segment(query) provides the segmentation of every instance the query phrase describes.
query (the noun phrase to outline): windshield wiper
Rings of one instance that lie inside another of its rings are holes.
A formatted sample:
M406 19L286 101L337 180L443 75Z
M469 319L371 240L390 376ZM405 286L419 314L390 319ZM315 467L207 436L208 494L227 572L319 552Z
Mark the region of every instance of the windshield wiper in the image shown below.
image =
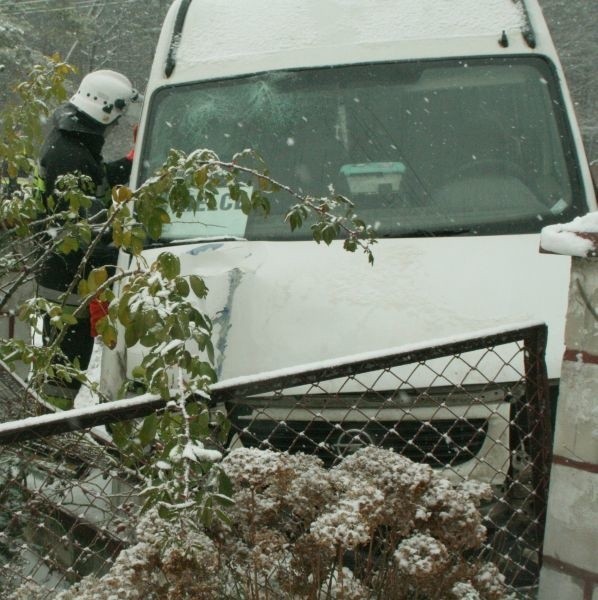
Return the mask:
M242 237L222 235L222 236L187 238L180 238L171 240L165 239L154 240L146 243L144 248L153 248L164 247L173 245L192 244L201 244L217 242L236 241L247 241L247 239Z
M386 238L432 237L450 237L455 236L466 235L476 232L470 228L443 228L441 229L418 229L409 231L402 233L391 234L380 236Z
M171 240L164 240L162 243L169 245L186 244L196 244L216 242L229 241L247 241L247 239L243 237L234 236L230 235L223 235L221 236L217 236L190 238L183 238Z

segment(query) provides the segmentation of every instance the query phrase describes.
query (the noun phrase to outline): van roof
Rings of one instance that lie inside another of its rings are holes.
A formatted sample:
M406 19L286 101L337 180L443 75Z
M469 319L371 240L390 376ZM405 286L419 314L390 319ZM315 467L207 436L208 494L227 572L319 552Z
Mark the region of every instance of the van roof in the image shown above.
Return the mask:
M491 0L275 0L177 0L173 4L165 21L156 56L155 67L163 69L167 56L176 54L176 75L171 81L190 79L190 72L202 72L200 77L222 76L272 69L382 60L447 56L483 55L505 51L503 32L505 32L508 52L530 52L530 45L521 34L539 26L541 39L545 39L545 26L536 0ZM265 58L274 56L282 57L280 65ZM152 79L162 79L164 75L154 71Z

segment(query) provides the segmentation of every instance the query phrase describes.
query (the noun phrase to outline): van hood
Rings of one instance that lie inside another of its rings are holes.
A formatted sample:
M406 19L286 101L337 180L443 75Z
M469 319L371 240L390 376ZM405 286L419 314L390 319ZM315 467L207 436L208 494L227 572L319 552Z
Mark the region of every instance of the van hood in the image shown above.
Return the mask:
M210 292L200 307L213 319L217 374L220 380L293 367L355 354L471 334L490 328L514 326L527 321L542 321L548 323L547 365L550 377L558 377L560 372L569 275L569 258L539 254L539 235L515 235L511 236L431 238L381 240L374 247L375 264L371 267L365 257L346 252L338 241L328 247L309 241L277 242L218 241L173 246L167 249L180 257L182 275L197 274L205 280ZM141 361L142 346L127 350L127 372ZM144 255L151 263L164 248L147 250Z

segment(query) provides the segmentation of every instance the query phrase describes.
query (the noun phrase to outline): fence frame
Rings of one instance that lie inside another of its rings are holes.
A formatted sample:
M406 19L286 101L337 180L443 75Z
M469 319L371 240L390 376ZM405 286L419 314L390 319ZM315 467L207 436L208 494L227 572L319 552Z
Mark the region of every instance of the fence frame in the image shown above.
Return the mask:
M251 376L224 380L211 386L209 398L205 398L210 406L276 389L307 385L321 381L413 363L520 341L524 344L524 369L527 378L540 382L536 401L530 404L537 406L537 416L542 415L544 433L538 447L544 464L550 464L550 443L546 444L550 438L550 411L547 374L544 358L547 336L547 326L543 323L533 323L506 330L486 331L475 337L463 336L436 345L419 344L372 353L350 356L340 360L308 364L279 372L267 372ZM94 407L72 409L0 424L0 446L88 428L146 416L156 411L165 409L168 401L156 395L149 395L103 403ZM49 405L15 375L11 373L15 383L42 407L49 409ZM8 367L0 360L0 369L9 372ZM191 402L198 399L190 394L186 401Z
M383 351L360 354L332 361L313 363L292 368L221 381L211 386L208 394L187 396L186 402L204 401L211 409L232 401L246 399L263 394L386 369L448 357L479 350L493 351L495 347L518 342L523 356L523 371L521 375L525 381L525 394L511 403L510 423L519 425L523 434L514 441L518 444L524 444L531 457L531 478L533 518L538 527L538 568L542 563L542 550L551 459L551 421L547 371L544 359L547 339L547 327L544 323L532 322L509 329L484 330L474 337L462 336L448 340L393 348ZM147 416L157 411L169 410L169 401L155 395L147 394L133 398L104 403L94 406L57 412L31 389L16 375L9 372L5 364L0 361L0 393L14 384L17 393L26 394L29 401L43 414L0 424L0 447L32 441L42 438L83 431L96 427ZM274 407L277 399L276 395L271 397Z

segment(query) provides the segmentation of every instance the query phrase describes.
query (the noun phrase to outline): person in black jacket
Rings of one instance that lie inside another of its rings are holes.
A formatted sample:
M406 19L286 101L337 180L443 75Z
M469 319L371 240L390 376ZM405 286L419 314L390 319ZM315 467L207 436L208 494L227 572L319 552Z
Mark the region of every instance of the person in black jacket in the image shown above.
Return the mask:
M44 182L46 196L52 196L59 177L68 173L77 173L89 176L94 184L94 195L99 201L97 208L104 205L104 198L114 184L127 184L131 169L131 161L127 156L112 162L103 162L102 151L106 133L112 125L105 126L95 121L79 110L69 101L57 108L52 117L52 129L42 145L39 162L40 166L40 174Z
M89 176L93 182L95 197L100 200L100 205L106 205L106 197L112 186L126 183L130 176L132 155L128 155L120 160L108 163L104 162L102 152L106 134L125 113L130 104L139 101L141 97L124 75L110 70L100 70L88 74L82 81L78 90L68 102L58 107L52 118L52 128L42 146L39 160L41 176L44 182L46 196L53 195L58 177L68 173L77 173Z
M93 203L86 216L92 216L110 204L110 190L114 185L127 183L131 172L132 153L114 162L104 162L102 151L107 132L115 125L131 103L140 101L141 97L124 75L111 70L98 70L84 77L77 91L68 102L57 108L52 118L52 128L42 146L39 159L39 173L44 185L44 197L47 207L66 208L49 200L57 198L56 187L60 187L59 177L69 173L89 176L92 183ZM84 251L65 254L51 254L45 261L36 277L39 295L50 300L59 300L72 281L78 270ZM93 345L89 320L80 318L78 324L70 329L64 339L61 348L69 360L78 359L81 369L87 367ZM116 250L107 244L100 244L91 258L86 271L99 266L115 263ZM82 300L75 294L71 294L66 303L75 308ZM43 331L48 339L52 336L51 327L46 323Z

